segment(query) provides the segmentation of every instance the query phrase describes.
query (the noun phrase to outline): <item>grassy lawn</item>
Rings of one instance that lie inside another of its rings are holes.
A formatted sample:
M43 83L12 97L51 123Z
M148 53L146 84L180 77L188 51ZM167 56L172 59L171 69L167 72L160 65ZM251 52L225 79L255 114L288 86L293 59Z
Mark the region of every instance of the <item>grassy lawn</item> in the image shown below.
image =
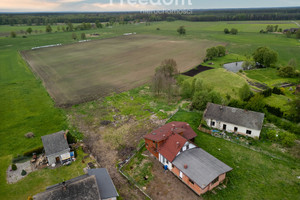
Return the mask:
M230 72L223 68L219 68L217 69L209 70L201 73L195 76L197 78L201 79L207 85L212 88L223 96L227 94L231 95L232 98L238 98L238 92L241 87L246 83L245 79L236 74L232 72Z
M195 141L196 144L217 158L233 168L233 171L229 172L227 176L227 188L220 190L215 190L216 194L209 192L207 194L203 195L204 199L283 199L298 199L300 190L299 187L299 179L296 178L300 172L300 164L299 160L286 156L284 160L275 159L267 155L249 149L222 139L213 137L209 135L196 130L202 116L202 115L198 113L180 111L169 121L184 121L189 123L197 133L198 135Z
M266 68L264 69L258 69L245 71L246 75L250 78L261 82L265 83L271 87L273 87L279 84L288 82L297 82L298 79L296 78L285 78L278 76L277 71L276 69L272 68Z
M269 105L275 107L281 108L281 112L282 111L284 112L289 110L290 106L288 105L289 101L289 97L282 95L272 94L272 95L264 99L264 102Z

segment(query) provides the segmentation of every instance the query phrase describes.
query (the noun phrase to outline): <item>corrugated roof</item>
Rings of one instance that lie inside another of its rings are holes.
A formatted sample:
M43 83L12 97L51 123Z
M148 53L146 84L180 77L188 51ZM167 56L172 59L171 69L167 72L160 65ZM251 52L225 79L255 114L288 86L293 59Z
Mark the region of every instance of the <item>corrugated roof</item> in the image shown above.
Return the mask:
M184 122L179 122L173 121L175 122L171 122L151 132L144 136L144 138L158 142L164 140L164 139L172 134L172 131L176 133L181 133L182 131L183 135L182 136L188 140L190 140L196 137L197 135L189 125L188 123Z
M114 185L110 176L105 168L99 168L95 169L88 169L88 174L91 175L95 175L100 193L102 199L106 199L119 196Z
M174 133L175 134L170 135L164 144L159 148L158 152L165 157L168 161L172 162L178 153L187 141L188 140L178 134Z
M242 109L225 106L220 105L211 103L208 103L206 110L204 114L204 118L211 119L219 121L221 121L245 127L251 129L257 130L261 130L263 123L264 117L264 113L257 112L244 110Z
M83 175L72 179L71 179L65 182L65 184L60 183L47 188L46 191L38 194L33 197L34 200L83 200L81 199L88 200L99 200L101 199L96 180L96 176Z
M216 178L220 175L227 172L232 170L232 168L227 165L200 148L194 148L185 151L181 153L176 157L172 163L173 164L181 171L193 181L203 189L208 185ZM184 165L187 165L187 169L184 168Z
M64 137L64 131L61 131L59 132L47 135L41 137L42 139L43 144L45 151L46 156L63 151L69 148L68 142L67 141Z

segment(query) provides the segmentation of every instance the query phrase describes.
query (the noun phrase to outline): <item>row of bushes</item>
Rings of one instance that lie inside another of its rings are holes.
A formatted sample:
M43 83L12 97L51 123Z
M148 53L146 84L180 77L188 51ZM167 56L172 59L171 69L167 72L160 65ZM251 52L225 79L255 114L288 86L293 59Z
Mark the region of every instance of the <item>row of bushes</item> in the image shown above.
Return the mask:
M295 135L288 132L278 132L278 134L276 130L269 130L266 135L268 139L272 141L281 143L282 145L287 146L289 147L293 145L296 138L296 136Z
M44 147L43 146L39 146L39 147L34 148L27 151L23 153L23 156L29 156L29 157L33 155L33 153L39 154L43 153Z

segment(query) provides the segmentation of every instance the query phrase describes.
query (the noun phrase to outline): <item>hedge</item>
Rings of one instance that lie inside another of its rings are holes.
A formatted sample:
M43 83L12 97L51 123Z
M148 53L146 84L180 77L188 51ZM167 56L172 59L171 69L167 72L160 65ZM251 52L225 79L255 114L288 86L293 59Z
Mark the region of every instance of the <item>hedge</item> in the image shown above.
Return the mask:
M39 147L34 148L23 153L23 156L32 156L33 154L34 153L39 154L43 153L44 147L43 146L39 146Z

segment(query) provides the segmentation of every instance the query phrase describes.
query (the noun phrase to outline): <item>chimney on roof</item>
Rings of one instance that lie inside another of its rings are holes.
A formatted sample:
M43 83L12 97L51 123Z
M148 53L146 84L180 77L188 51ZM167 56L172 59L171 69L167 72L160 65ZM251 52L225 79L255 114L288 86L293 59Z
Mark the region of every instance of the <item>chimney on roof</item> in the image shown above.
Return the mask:
M62 182L63 188L63 190L66 191L66 185L65 181Z
M67 141L67 135L69 131L70 130L66 130L64 134L65 141L66 139Z
M173 134L175 129L175 124L172 124L172 127L171 130Z
M187 163L186 165L185 163L184 168L187 169L188 167Z
M180 147L180 143L178 142L176 142L177 149L178 148Z
M166 137L166 135L164 133L163 136L164 140Z

